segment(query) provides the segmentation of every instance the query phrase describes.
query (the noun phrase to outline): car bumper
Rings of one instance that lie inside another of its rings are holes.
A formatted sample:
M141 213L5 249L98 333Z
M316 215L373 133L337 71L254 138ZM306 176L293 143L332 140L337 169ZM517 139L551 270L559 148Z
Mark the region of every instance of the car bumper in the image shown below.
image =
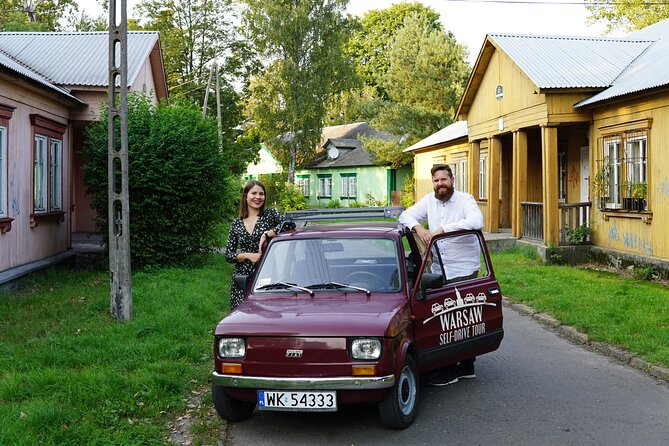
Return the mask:
M244 388L267 389L334 390L372 390L390 388L395 384L395 379L394 375L383 376L379 377L342 377L320 378L292 378L247 376L220 374L213 371L212 378L212 383L223 387Z

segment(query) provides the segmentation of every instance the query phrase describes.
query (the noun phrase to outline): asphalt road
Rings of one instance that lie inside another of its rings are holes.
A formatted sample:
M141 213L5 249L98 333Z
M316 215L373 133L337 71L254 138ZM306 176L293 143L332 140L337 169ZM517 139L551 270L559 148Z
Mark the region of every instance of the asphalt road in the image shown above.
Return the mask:
M342 407L338 413L309 413L255 412L252 418L242 423L233 424L228 432L227 445L347 445L589 445L669 445L669 386L558 336L530 317L520 315L505 306L505 338L499 350L477 359L477 378L441 388L420 386L419 412L413 426L401 431L387 429L379 421L375 406Z

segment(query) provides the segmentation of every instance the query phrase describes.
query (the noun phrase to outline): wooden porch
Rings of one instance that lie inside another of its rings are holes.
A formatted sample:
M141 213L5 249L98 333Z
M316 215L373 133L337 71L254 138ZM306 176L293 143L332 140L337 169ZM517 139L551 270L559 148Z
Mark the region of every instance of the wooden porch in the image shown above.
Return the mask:
M559 245L573 245L574 237L574 230L579 231L582 236L582 241L578 244L590 244L591 240L590 231L576 228L590 228L591 202L570 203L558 203L559 219ZM521 202L522 212L522 219L521 238L544 241L544 207L542 202Z

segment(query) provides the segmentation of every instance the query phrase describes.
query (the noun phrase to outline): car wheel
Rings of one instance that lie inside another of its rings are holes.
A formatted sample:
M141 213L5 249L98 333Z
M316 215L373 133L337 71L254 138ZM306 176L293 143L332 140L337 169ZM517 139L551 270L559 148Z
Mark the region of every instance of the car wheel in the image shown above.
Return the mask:
M417 368L414 359L409 355L407 355L401 372L390 394L382 401L378 405L379 416L384 424L390 428L399 429L403 429L411 425L415 416L419 392Z
M228 421L237 422L246 420L251 416L255 408L255 402L242 401L232 397L220 386L212 385L212 397L215 408L220 417Z

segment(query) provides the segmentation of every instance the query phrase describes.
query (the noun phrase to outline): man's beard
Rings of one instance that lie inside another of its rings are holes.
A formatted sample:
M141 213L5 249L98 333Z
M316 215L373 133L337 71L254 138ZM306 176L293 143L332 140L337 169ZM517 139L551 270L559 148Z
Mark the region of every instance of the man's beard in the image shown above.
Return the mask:
M452 196L453 192L453 188L452 187L450 188L445 186L437 189L435 189L435 197L441 201L446 201Z

